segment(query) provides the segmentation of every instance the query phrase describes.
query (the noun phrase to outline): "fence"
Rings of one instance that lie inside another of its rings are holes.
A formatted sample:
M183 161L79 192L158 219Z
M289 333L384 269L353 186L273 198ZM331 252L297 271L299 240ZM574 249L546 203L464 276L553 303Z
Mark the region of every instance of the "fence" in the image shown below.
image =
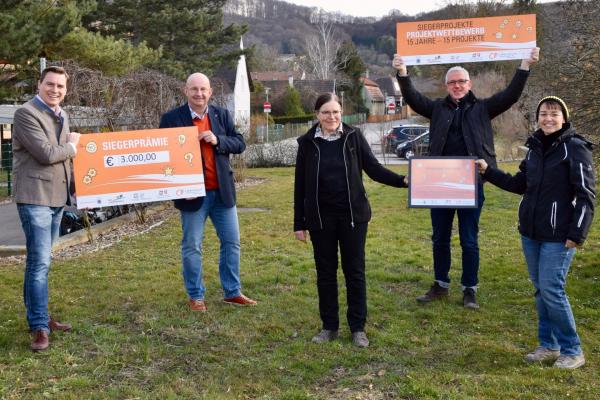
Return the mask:
M11 195L12 183L11 179L12 167L12 142L8 139L3 139L0 143L0 200Z
M258 143L268 143L297 137L307 132L316 121L308 121L310 122L302 123L275 124L267 126L265 125L259 125L256 129L256 139ZM354 114L350 115L343 115L341 120L345 123L351 125L360 125L366 122L366 114Z

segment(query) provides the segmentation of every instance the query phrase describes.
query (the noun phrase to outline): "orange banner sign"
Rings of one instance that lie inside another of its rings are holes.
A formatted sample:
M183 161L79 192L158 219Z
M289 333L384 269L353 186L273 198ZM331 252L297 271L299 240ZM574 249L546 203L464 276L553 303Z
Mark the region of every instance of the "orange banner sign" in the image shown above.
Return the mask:
M412 157L409 163L409 207L416 208L477 208L477 192L476 187L477 181L474 157L453 158L449 157Z
M90 208L204 196L205 190L200 146L197 138L198 132L196 127L174 128L91 134L82 135L78 144L77 155L74 159L74 175L78 209Z
M499 61L529 58L532 48L536 48L536 14L531 14L521 15L503 16L493 17L397 23L397 53L401 55L406 65L420 65L471 62Z

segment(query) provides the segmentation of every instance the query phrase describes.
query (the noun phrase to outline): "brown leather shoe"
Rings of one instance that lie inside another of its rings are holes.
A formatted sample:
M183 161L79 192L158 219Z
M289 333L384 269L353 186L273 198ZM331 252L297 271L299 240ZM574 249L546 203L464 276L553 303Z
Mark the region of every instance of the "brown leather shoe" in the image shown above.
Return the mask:
M244 295L240 293L240 295L230 298L225 298L223 301L228 304L239 306L253 306L257 304L256 300L251 299Z
M61 331L66 332L71 330L73 327L69 324L59 322L50 318L49 325L50 330L53 331Z
M42 330L37 330L33 332L33 339L31 344L31 348L34 352L47 350L49 346L49 339L48 334L46 331Z
M447 297L449 292L448 288L444 288L436 281L427 292L423 295L416 297L417 302L422 303L426 303Z
M204 300L199 300L189 299L188 304L189 308L193 311L206 312L207 310Z

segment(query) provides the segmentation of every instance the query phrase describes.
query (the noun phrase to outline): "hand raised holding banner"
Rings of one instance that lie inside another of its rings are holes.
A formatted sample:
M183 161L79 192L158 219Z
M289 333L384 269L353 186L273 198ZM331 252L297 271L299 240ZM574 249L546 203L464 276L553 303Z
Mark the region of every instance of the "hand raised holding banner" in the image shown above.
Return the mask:
M392 65L398 72L398 75L402 76L406 76L407 74L407 68L401 55L399 54L394 54Z
M531 52L530 57L526 59L523 59L521 63L520 69L525 70L529 70L529 67L533 64L537 63L539 60L540 47L536 47L531 50Z

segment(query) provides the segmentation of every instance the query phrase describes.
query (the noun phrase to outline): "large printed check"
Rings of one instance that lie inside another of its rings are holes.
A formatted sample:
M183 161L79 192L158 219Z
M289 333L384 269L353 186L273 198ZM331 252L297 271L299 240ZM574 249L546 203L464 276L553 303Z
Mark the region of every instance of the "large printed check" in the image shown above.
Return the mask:
M536 15L532 14L491 17L397 23L397 53L401 55L406 65L421 65L472 62L499 61L529 58L532 48L536 48Z
M197 137L197 127L175 128L103 133L82 135L79 141L77 155L74 159L74 175L78 209L89 208L204 196L205 190L200 146Z

